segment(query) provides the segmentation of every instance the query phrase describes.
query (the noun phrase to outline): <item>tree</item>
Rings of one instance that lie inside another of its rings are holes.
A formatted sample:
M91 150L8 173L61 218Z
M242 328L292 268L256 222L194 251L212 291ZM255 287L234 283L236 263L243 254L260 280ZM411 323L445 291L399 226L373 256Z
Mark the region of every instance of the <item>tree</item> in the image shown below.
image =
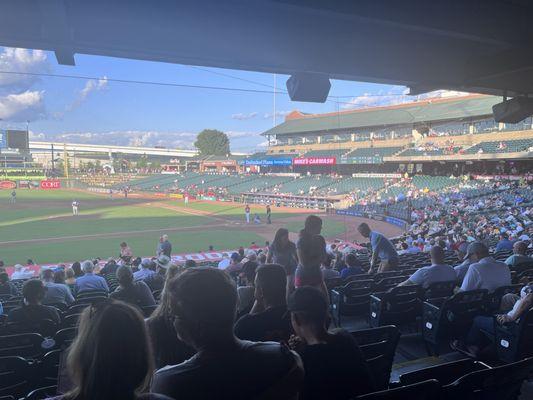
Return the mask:
M205 129L199 133L195 142L194 145L198 150L201 155L218 155L225 156L230 154L229 140L226 134L218 130L209 129Z

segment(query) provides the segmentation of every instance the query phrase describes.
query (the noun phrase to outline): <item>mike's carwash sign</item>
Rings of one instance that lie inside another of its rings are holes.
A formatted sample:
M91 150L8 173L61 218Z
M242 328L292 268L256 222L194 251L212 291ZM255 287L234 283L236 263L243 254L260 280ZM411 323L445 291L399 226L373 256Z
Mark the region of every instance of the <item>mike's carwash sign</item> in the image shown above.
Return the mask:
M293 165L335 165L336 163L336 157L303 157L301 158L297 158L293 159Z

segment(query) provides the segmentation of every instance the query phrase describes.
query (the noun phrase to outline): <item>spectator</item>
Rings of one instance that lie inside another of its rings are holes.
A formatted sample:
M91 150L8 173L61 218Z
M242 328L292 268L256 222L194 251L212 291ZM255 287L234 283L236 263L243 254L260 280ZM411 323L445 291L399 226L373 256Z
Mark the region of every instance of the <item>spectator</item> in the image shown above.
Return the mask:
M50 269L46 269L41 272L41 279L44 284L46 293L43 299L43 304L60 304L69 305L75 301L71 293L70 289L67 285L58 283L54 283L54 271Z
M170 297L168 290L164 289L161 295L160 303L156 309L146 321L150 339L152 344L156 368L161 368L170 365L180 364L194 355L195 353L194 349L178 338L173 322L174 321L171 310ZM165 288L171 279L166 279Z
M445 254L444 249L439 246L433 246L430 251L431 261L432 265L418 269L415 273L414 273L405 281L399 284L399 286L408 285L419 285L426 289L433 283L440 282L455 282L457 277L454 268L445 263Z
M509 251L513 250L513 242L509 240L508 235L504 234L500 234L500 239L496 246L496 252L503 251Z
M120 245L120 260L121 258L124 262L129 263L133 257L133 253L131 249L127 244L126 242L122 242Z
M511 276L509 268L505 263L496 260L490 256L487 246L480 242L474 242L469 244L466 256L472 263L469 267L462 284L461 290L466 291L478 289L487 289L490 293L502 286L511 285Z
M255 303L250 313L241 317L237 322L235 326L235 335L239 338L244 340L261 341L287 341L290 335L290 322L287 316L286 297L286 276L284 268L277 264L268 264L260 266L257 270L255 280Z
M195 260L191 259L187 259L185 262L184 266L187 270L187 268L192 268L197 267L197 264Z
M27 279L32 278L34 274L32 270L20 264L16 264L14 267L14 271L11 277L12 280L23 279Z
M70 285L75 285L76 279L74 270L71 268L67 268L65 272L65 284Z
M59 326L60 321L60 316L56 308L50 306L42 305L46 290L43 282L37 279L32 279L25 282L23 286L22 292L24 300L23 305L14 309L8 314L7 322L13 322L27 324L33 324L45 320L50 320Z
M469 259L467 257L462 263L454 267L454 270L456 274L456 282L457 282L459 286L463 284L462 283L466 274L471 263Z
M109 296L116 300L120 300L140 307L153 306L156 304L152 293L146 283L142 281L134 281L131 269L127 266L120 266L117 270L116 276L120 286Z
M164 255L161 255L155 260L156 272L146 277L144 281L153 292L158 291L163 289L165 282L165 278L167 270L172 264L170 258Z
M345 279L351 276L357 275L364 274L364 272L360 265L360 263L357 257L354 253L348 253L345 258L346 267L341 270L340 277Z
M367 223L361 223L358 227L359 232L364 238L369 238L372 249L372 256L370 266L371 272L376 271L380 273L389 271L398 268L398 255L392 243L380 233L371 230ZM377 268L377 260L379 256L380 264Z
M114 259L109 259L108 261L100 271L100 275L104 276L109 274L110 275L115 275L119 266Z
M331 262L329 262L323 263L321 267L323 278L325 280L339 278L340 274L337 270L333 269L334 261L335 260L327 260Z
M487 341L485 332L490 334L494 334L495 328L494 318L491 316L476 316L474 319L466 340L466 349L473 357L478 357L482 348ZM521 317L533 307L533 285L526 285L521 291L520 297L510 293L506 296L516 296L512 309L505 314L496 315L496 321L500 324L505 324L517 321ZM451 347L462 349L461 342L455 341Z
M238 274L242 269L242 265L240 261L240 257L239 254L235 252L231 254L230 259L229 266L228 264L225 268L224 266L220 269L224 269L227 272L231 274L232 273L236 273Z
M141 394L149 384L153 369L151 349L143 319L140 313L134 307L121 302L107 301L85 309L81 316L77 335L69 350L67 360L67 366L73 386L72 390L57 399L112 399L135 400L140 399L161 400L169 398L159 395Z
M324 283L320 267L326 256L325 247L325 242L322 236L314 234L309 234L304 231L298 242L297 251L299 262L300 262L295 273L295 287L310 286L320 288L327 296L327 289Z
M83 276L83 272L81 268L81 264L77 261L73 263L71 267L74 272L75 279L76 278Z
M53 282L57 284L61 284L66 285L65 280L66 282L66 275L64 267L59 269L54 270L53 277Z
M17 296L19 292L15 285L9 280L9 276L7 272L0 272L0 296L9 295L13 296Z
M368 367L355 341L349 333L341 330L334 332L327 332L328 307L327 302L320 290L310 287L299 288L289 297L288 308L290 312L293 329L297 336L291 339L290 343L292 348L298 352L302 358L305 370L305 379L300 398L304 400L315 399L352 399L359 395L374 391L373 380Z
M295 245L289 238L289 232L286 228L281 228L276 231L274 239L268 250L267 263L273 263L281 265L285 268L287 276L293 276L298 262Z
M83 262L81 267L84 273L84 275L76 279L75 288L75 292L80 293L84 291L91 291L98 290L102 291L109 292L109 289L106 281L103 277L95 275L93 272L94 270L94 266L93 261L87 260Z
M154 268L155 270L153 263L150 259L144 258L146 259L143 259L140 265L140 270L134 273L134 280L138 281L139 280L144 280L156 273L153 269Z
M528 256L527 255L527 248L528 246L526 242L522 241L516 241L513 246L513 255L509 256L504 262L510 267L517 267L524 266L529 267L533 265L533 258Z
M297 355L289 351L283 346L276 343L250 342L236 339L233 333L233 327L237 298L236 289L230 277L222 271L212 268L195 268L187 270L169 283L168 288L175 327L179 337L199 352L192 358L178 365L170 366L157 371L152 382L152 391L176 398L193 398L197 400L218 398L237 399L263 398L296 399L303 372Z
M237 287L238 299L238 315L241 314L248 313L251 309L253 305L254 301L255 286L255 281L256 271L258 266L257 262L249 261L243 265L242 272L240 275L241 281L244 285Z
M168 239L168 235L164 234L160 238L159 244L156 253L157 256L164 255L170 258L172 250L172 246Z

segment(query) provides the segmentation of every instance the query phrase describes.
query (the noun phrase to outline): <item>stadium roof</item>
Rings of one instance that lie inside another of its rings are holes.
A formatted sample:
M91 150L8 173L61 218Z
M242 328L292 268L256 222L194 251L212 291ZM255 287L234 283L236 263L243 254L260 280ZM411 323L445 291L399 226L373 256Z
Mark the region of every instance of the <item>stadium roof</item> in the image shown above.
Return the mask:
M477 93L514 96L533 93L533 54L530 49L533 38L533 3L528 0L402 0L377 1L373 0L154 0L52 0L48 1L12 0L0 2L0 46L35 48L53 51L61 64L74 65L76 53L286 74L305 72L325 75L329 78L406 85L416 94L438 89L451 89Z
M462 119L492 115L492 106L501 100L494 96L485 96L475 95L458 98L430 99L418 102L384 107L378 107L345 111L337 113L313 114L291 113L284 122L263 133L263 135L279 135L296 134L310 132L320 132L332 130L390 126Z

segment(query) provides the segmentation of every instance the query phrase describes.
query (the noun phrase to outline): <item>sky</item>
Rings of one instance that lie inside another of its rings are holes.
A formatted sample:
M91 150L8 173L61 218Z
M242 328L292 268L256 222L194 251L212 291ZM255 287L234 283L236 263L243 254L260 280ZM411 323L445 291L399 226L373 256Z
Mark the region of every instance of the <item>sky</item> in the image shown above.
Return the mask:
M406 95L406 87L332 80L331 96L341 96L336 100L332 97L324 104L292 102L285 92L285 83L289 76L230 70L76 54L76 66L64 66L58 64L53 53L37 50L0 48L0 129L29 129L31 140L120 145L192 149L196 135L203 129L218 129L229 135L232 151L250 153L266 149L266 140L260 134L273 126L274 101L275 97L276 123L281 123L288 112L295 110L310 113L317 113L407 102L417 99ZM174 86L149 84L145 82L230 88L260 91L265 93L178 87ZM457 92L437 91L421 97L457 96ZM91 79L51 77L42 74L78 76ZM138 81L146 83L119 82L115 80ZM278 88L274 97L274 82Z

